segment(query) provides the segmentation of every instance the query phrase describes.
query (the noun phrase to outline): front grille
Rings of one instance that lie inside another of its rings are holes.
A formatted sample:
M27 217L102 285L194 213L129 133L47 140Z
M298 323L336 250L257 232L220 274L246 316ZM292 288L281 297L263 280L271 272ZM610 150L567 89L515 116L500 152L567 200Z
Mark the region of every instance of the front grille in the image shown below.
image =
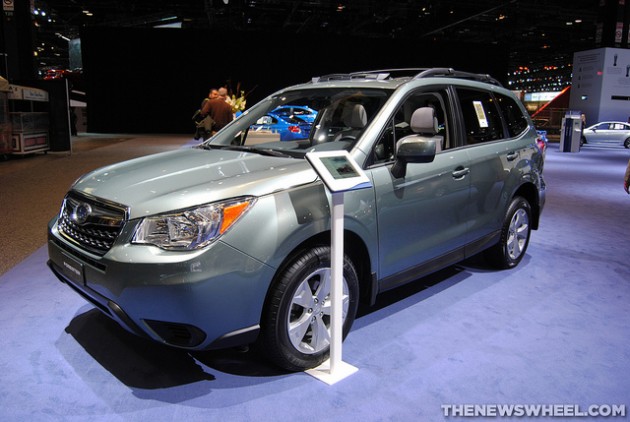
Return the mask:
M86 250L99 255L105 254L112 246L119 234L125 221L126 212L124 208L79 195L75 193L69 193L63 203L58 223L60 233L65 237Z

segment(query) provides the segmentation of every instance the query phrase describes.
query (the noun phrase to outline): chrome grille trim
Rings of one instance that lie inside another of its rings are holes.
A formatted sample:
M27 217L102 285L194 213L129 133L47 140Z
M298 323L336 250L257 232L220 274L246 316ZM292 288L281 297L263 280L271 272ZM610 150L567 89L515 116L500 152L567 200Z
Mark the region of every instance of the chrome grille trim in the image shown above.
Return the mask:
M129 213L125 207L85 195L81 195L75 192L70 192L64 199L58 221L59 232L66 238L81 248L97 255L104 255L111 247L120 233ZM82 207L89 209L89 214L77 218L77 210Z

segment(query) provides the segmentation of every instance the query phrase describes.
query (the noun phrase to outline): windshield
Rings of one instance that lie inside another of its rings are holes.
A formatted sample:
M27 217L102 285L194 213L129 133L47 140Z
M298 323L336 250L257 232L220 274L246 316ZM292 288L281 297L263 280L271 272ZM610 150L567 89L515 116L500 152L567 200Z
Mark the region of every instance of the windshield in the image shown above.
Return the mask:
M320 88L284 92L280 95L269 97L245 112L232 123L203 144L203 148L230 148L272 151L295 157L303 157L307 152L317 150L350 150L362 134L364 130L386 101L392 91L380 89L337 88Z

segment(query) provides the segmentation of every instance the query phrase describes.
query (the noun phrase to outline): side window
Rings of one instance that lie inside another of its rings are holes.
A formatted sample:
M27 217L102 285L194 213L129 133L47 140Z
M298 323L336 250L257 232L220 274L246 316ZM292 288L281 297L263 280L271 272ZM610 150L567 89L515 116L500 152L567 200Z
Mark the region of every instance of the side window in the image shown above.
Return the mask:
M489 92L467 89L457 88L457 94L460 104L465 128L466 140L466 145L474 144L502 139L504 136L502 123L497 106L493 98Z
M289 108L283 107L285 108L279 108L274 112L277 114L281 116L287 116L291 115L291 109Z
M394 115L385 129L378 141L375 145L372 156L372 164L377 164L390 162L395 159L396 143L407 136L422 136L436 139L439 144L437 149L442 150L450 147L450 139L448 135L450 128L447 118L445 102L446 93L442 91L434 92L425 92L414 93L403 102ZM425 133L415 133L411 125L411 118L415 110L423 107L430 107L434 109L437 122L437 132Z
M495 97L505 120L508 131L510 137L516 137L528 128L529 124L527 119L524 115L521 108L513 98L500 94L495 94Z

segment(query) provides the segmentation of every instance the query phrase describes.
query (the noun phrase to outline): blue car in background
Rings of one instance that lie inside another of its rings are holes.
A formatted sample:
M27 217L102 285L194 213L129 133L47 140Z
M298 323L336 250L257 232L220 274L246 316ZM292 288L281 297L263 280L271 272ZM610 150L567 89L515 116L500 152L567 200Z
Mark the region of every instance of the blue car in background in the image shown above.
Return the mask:
M289 105L285 105L272 110L272 113L282 117L296 117L305 121L309 123L313 123L317 115L317 111L305 106Z
M261 134L273 135L277 138L279 134L279 141L289 141L303 139L307 139L311 130L312 122L308 122L299 118L287 115L283 116L270 112L257 120L256 124L250 126L250 132ZM267 139L270 141L274 139Z

